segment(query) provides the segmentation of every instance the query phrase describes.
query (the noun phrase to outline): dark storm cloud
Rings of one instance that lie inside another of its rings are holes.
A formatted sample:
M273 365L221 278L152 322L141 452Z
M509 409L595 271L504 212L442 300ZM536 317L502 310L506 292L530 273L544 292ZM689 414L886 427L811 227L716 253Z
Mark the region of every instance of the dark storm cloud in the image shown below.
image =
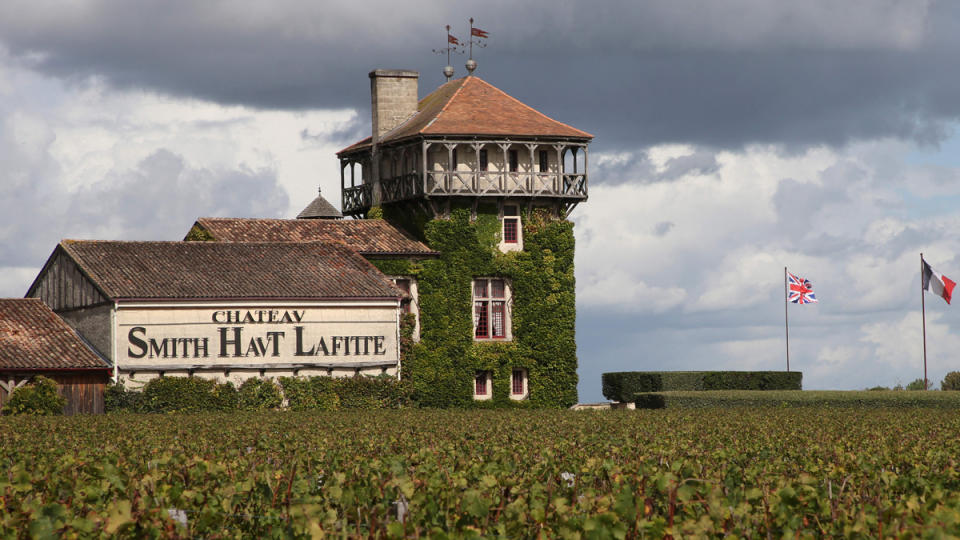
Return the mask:
M944 135L944 125L960 117L960 71L949 69L957 44L957 6L922 2L849 0L841 11L831 2L782 3L757 0L580 4L484 2L446 3L365 3L355 6L344 3L253 2L201 3L186 0L129 2L102 0L54 10L19 1L0 7L0 40L12 52L48 74L71 78L101 77L112 85L266 108L355 108L365 117L368 106L367 72L380 66L421 70L422 94L441 83L444 58L429 51L444 45L444 24L454 24L453 34L466 39L466 19L472 15L491 36L488 47L475 52L481 66L478 74L545 113L595 134L600 148L634 148L662 142L687 142L727 149L758 141L790 144L841 144L853 139L892 136L934 143ZM461 75L464 58L459 55L453 63Z

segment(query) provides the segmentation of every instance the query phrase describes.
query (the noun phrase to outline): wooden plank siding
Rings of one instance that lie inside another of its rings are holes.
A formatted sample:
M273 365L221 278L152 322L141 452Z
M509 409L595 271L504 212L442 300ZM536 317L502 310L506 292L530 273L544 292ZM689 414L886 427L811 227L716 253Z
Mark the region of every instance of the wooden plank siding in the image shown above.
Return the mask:
M39 281L33 285L27 296L41 299L47 305L56 312L97 305L108 302L108 298L82 273L78 265L58 246L48 262L45 269L41 271Z
M108 378L108 371L76 372L45 372L41 374L57 382L58 394L65 397L67 401L63 411L64 415L89 414L101 414L105 413L104 402L104 394ZM31 379L36 374L30 373L18 373L14 374L0 374L0 380L6 381L11 380L19 382L25 379ZM9 397L7 390L0 386L0 408L6 403Z

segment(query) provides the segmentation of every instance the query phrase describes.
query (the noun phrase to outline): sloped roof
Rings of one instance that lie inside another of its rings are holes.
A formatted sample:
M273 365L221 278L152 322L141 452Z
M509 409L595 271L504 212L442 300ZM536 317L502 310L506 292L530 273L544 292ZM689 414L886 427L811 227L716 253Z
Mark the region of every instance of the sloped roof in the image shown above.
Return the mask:
M550 118L476 76L466 76L446 83L419 101L417 114L380 138L381 143L402 139L416 135L451 136L514 136L575 138L592 139L592 135ZM340 151L340 155L369 146L371 141L369 137Z
M108 369L109 365L89 348L66 322L57 315L39 299L26 298L24 299L0 299L0 369L46 370L53 369Z
M343 245L308 242L235 243L231 242L145 242L64 240L58 247L74 259L85 275L112 299L292 298L303 299L397 298L402 293L370 263L357 253Z
M343 244L364 255L396 255L429 256L437 253L401 229L382 219L360 220L300 220L237 218L199 218L195 224L210 233L215 241L228 242L318 242Z
M341 212L338 210L326 199L318 191L318 196L305 208L297 215L297 219L339 219L343 217Z

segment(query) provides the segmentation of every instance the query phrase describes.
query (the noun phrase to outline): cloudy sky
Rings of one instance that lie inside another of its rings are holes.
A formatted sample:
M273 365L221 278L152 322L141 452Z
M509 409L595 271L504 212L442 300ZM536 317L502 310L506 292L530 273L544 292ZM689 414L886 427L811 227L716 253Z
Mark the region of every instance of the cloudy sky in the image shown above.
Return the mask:
M919 253L947 277L960 278L960 81L960 5L930 0L811 0L806 2L657 0L593 3L534 1L396 2L109 0L46 2L5 0L0 12L0 296L22 296L60 238L179 239L197 216L292 217L321 189L332 201L339 202L339 174L334 152L369 132L369 70L398 67L420 71L421 95L442 83L444 26L465 39L470 16L492 37L476 54L480 77L545 113L596 135L590 155L590 200L575 210L578 251L578 335L582 401L600 401L600 373L617 369L784 369L783 266L813 281L820 304L791 307L791 368L803 371L807 389L852 389L909 382L923 375L919 282ZM927 325L930 380L960 368L960 309L928 295ZM455 58L458 77L464 74L462 57Z

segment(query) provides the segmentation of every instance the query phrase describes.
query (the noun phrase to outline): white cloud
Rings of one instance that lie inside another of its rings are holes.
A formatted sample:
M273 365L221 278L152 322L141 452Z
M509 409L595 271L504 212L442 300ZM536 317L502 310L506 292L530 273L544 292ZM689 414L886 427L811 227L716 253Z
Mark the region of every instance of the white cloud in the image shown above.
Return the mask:
M303 137L302 133L340 134L356 120L354 111L265 111L188 99L173 99L143 91L114 91L95 79L67 83L35 74L0 53L0 71L15 83L0 86L0 163L0 215L0 296L22 296L34 276L22 269L34 266L34 274L61 238L143 239L180 239L197 217L209 215L292 217L315 197L318 183L330 201L339 206L339 168L335 153L342 143L334 136Z

